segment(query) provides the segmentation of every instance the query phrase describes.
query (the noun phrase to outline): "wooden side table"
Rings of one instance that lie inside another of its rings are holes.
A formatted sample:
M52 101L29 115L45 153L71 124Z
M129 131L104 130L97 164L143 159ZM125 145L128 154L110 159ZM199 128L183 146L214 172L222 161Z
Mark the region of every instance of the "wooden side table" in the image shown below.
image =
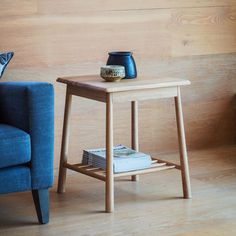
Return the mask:
M78 77L72 77L58 78L57 82L65 83L67 86L65 106L62 141L58 188L59 193L65 192L66 170L70 169L106 182L106 212L114 212L114 178L124 176L132 176L133 181L138 181L138 175L158 171L176 168L180 170L182 175L182 182L184 198L191 198L191 191L187 153L181 100L180 87L185 85L189 85L191 81L170 78L152 79L143 78L132 80L124 80L118 83L113 83L105 82L98 76L82 76ZM153 162L151 168L121 173L113 173L113 103L118 102L131 102L132 120L132 148L138 151L138 101L154 99L159 99L161 98L174 98L175 102L176 116L178 133L180 157L180 165L165 161L152 157ZM106 171L92 166L79 164L70 164L67 162L68 158L69 125L71 109L71 101L72 95L78 96L106 103Z

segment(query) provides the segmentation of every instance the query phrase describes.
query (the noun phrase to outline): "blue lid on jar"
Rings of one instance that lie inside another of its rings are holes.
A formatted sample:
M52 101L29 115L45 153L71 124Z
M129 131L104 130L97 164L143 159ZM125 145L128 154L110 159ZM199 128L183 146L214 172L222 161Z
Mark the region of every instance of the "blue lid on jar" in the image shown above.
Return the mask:
M117 51L113 52L109 52L108 54L110 55L123 56L130 56L134 53L127 51Z

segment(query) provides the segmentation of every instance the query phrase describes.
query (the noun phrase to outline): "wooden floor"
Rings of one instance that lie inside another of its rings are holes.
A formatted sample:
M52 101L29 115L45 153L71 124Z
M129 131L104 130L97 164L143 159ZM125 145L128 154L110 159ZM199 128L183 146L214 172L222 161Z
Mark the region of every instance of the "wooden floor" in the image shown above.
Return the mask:
M55 186L51 192L51 220L49 225L39 226L36 222L36 218L30 193L23 193L0 196L0 236L29 235L102 235L114 235L118 236L129 235L184 235L189 236L236 235L236 145L212 149L189 152L193 196L193 200L185 200L181 198L182 194L179 170L170 170L142 176L139 183L131 182L126 179L118 180L115 185L115 214L104 213L104 183L100 181L76 173L68 176L66 194L57 195ZM175 159L174 153L170 158Z

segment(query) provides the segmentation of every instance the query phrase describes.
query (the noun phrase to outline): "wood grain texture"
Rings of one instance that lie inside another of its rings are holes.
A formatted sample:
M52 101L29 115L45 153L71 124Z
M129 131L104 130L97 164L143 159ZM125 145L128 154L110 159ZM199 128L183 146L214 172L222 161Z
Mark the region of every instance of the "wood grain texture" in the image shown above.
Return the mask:
M38 8L37 0L1 0L0 7L1 17L5 17L8 16L12 17L13 16L17 16L21 15L21 16L37 14Z
M83 12L77 15L40 15L9 17L0 17L1 21L0 29L3 34L9 36L1 38L1 50L8 50L13 49L16 53L14 66L21 67L27 67L71 65L76 65L80 63L88 63L105 62L107 57L107 52L113 50L130 50L134 51L136 58L142 60L148 58L152 60L157 58L162 59L167 59L171 57L191 55L203 55L229 53L236 51L235 35L236 31L236 7L232 6L228 7L195 8L179 9L160 9L137 11L129 11ZM110 40L111 36L117 40ZM22 57L27 59L22 62ZM88 39L92 40L88 44Z
M171 28L172 28L172 56L195 55L215 54L224 53L228 53L235 52L236 46L236 41L235 37L236 31L235 25L236 21L236 7L223 7L219 8L205 8L181 9L174 9L172 12Z
M128 0L130 1L122 0L118 1L112 0L108 1L100 0L87 1L69 0L70 1L62 0L57 0L57 5L53 1L47 0L38 0L38 12L42 14L69 14L67 13L73 14L77 14L83 11L102 11L133 10L141 10L146 9L150 10L155 9L183 8L198 7L218 7L236 5L235 0L177 0L179 1L173 0L165 0L167 1L159 0L150 0L146 1L140 0Z
M235 196L236 192L235 186L236 178L236 146L189 152L192 186L193 184L193 200L182 200L181 180L178 170L162 171L142 176L140 182L131 182L127 176L115 182L116 204L116 212L112 214L103 213L104 201L104 183L83 175L71 174L68 180L67 193L63 195L57 195L55 186L51 191L51 213L49 225L42 227L38 225L30 192L5 195L0 196L0 234L6 236L15 235L19 236L38 235L44 236L53 235L69 235L73 236L82 235L100 236L125 235L160 235L171 236L175 235L182 236L210 236L217 235L232 236L236 234ZM174 160L178 160L178 154L174 153L168 157Z
M157 49L159 57L164 56L170 56L169 42L165 39L170 35L166 31L166 24L170 18L170 10L154 12L144 11L132 12L104 12L84 13L74 16L67 15L45 16L35 15L27 17L21 17L1 18L1 32L10 36L1 39L1 49L9 50L11 47L17 52L14 65L20 67L27 67L68 65L77 65L80 63L88 63L105 62L107 58L107 52L113 50L132 50L139 54L148 54L154 56ZM21 57L29 58L23 62ZM117 40L110 40L111 36ZM155 30L157 26L159 31ZM153 41L154 37L157 41ZM89 38L91 40L88 44ZM11 37L12 33L14 37Z
M183 89L182 94L187 143L190 149L233 143L236 141L236 97L236 46L235 42L236 28L236 0L182 0L178 1L170 0L164 1L160 0L134 1L109 1L100 0L90 1L72 0L68 1L58 0L57 2L46 0L3 0L0 5L1 14L0 18L1 22L0 27L1 36L0 51L13 50L15 55L1 81L47 81L55 84L56 106L56 116L55 167L58 167L61 139L65 92L65 87L55 82L57 77L80 75L98 74L100 66L106 63L107 51L120 50L133 50L137 65L139 75L163 77L178 77L191 80L191 85ZM173 137L175 129L174 101L141 102L139 106L140 133L140 151L159 151L163 152L177 149L177 137ZM69 144L69 155L71 160L78 162L81 158L81 149L86 148L94 148L105 145L104 133L105 125L105 108L102 104L84 99L75 99L72 109L71 134L71 140ZM119 104L114 107L114 142L130 145L130 104Z

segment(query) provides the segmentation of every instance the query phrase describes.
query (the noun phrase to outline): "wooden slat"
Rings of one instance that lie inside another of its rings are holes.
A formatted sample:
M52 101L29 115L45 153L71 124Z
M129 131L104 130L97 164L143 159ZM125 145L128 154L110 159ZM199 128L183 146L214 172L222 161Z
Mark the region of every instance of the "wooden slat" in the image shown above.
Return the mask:
M166 166L167 163L163 163L165 162L161 163L156 163L152 164L150 168L154 168L162 166Z
M68 164L63 165L67 168L95 178L105 181L106 177L106 173L105 170L91 166L92 165L84 165L80 163L78 164L70 164L66 163ZM119 173L114 173L114 177L130 176L135 175L151 173L157 171L165 170L167 169L171 169L176 167L175 164L173 164L169 162L161 161L163 162L158 163L157 160L153 160L152 163L151 167L146 169L132 171Z
M90 165L86 165L82 163L77 163L79 164L74 164L72 165L77 166L83 168L88 167L88 168L92 166Z
M91 167L85 169L92 172L97 172L101 171L101 169L96 167L91 166Z
M181 170L181 166L179 165L168 161L162 160L158 158L153 157L151 158L157 160L157 162L165 164L171 166L175 166L175 168Z
M87 171L86 168L84 169L77 166L73 165L66 163L68 164L66 164L63 166L74 171L84 174L89 176L100 180L105 181L105 176L101 175L96 172L91 171Z
M159 171L170 169L172 169L176 167L174 166L169 166L165 165L160 167L158 165L158 168L152 168L140 170L127 172L114 174L114 177L120 177L133 175L137 175L146 174L154 172Z

